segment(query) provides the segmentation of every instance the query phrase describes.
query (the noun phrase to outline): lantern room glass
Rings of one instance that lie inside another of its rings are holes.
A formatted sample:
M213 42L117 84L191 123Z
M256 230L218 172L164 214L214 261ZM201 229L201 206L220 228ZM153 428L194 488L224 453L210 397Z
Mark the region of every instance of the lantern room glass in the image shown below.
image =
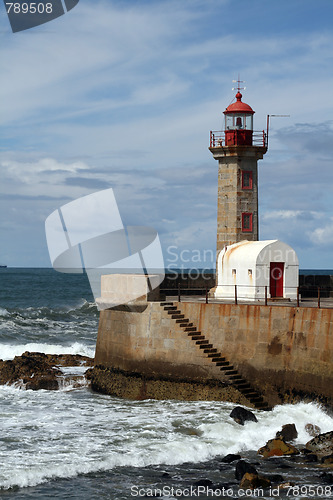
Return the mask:
M239 113L235 113L235 114L232 113L230 114L225 115L225 130L253 130L253 115Z

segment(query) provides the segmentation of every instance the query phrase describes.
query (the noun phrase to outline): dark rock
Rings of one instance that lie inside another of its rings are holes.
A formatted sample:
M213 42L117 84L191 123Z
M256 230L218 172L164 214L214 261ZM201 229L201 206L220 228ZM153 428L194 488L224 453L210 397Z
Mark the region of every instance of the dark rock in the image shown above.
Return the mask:
M321 463L325 465L332 465L333 463L333 454L330 455L321 457L323 458L321 458Z
M312 454L312 451L309 450L305 448L301 448L300 450L302 454L306 455L308 454Z
M25 385L26 389L29 390L42 390L40 389L49 390L58 390L59 388L58 381L56 377L51 375L49 376L45 375L47 376L35 375L37 376L32 377L32 379L27 381Z
M93 365L93 359L78 355L49 355L42 353L26 351L21 356L17 356L12 360L4 361L0 360L0 384L13 384L22 383L27 389L36 390L42 389L51 390L55 390L59 388L58 382L58 378L62 373L58 366L80 366L84 364L89 365Z
M200 479L194 483L194 486L198 486L209 487L213 486L213 482L211 480L205 479Z
M280 438L284 440L285 441L291 441L297 438L298 437L298 433L296 429L295 424L285 424L284 426L283 424L281 431L276 432L276 438Z
M242 407L238 406L231 411L230 416L232 418L240 425L244 425L244 422L248 421L252 421L257 422L257 419L255 415L250 411Z
M332 473L324 472L319 476L321 479L321 481L327 484L333 484L333 475Z
M85 372L84 374L87 380L91 380L92 378L93 372L93 368L88 368Z
M74 355L70 354L66 354L56 355L48 354L47 357L49 361L55 365L66 367L77 366L93 366L94 362L94 359L89 357L77 354Z
M320 434L321 431L319 427L316 425L309 423L305 425L305 429L308 434L313 437L315 437Z
M267 488L271 485L271 484L270 480L264 477L257 474L247 472L243 476L239 487L243 489Z
M313 452L319 456L325 456L333 454L333 431L331 431L326 433L320 434L312 439L305 445L307 450Z
M232 463L234 461L239 460L241 459L241 455L235 454L229 454L227 455L221 459L221 462L230 463Z
M316 454L312 453L307 453L309 454L306 454L304 458L305 462L310 463L314 462L318 462L318 458Z
M265 477L266 478L270 480L271 482L275 484L283 482L284 480L283 476L279 474L266 474Z
M244 474L248 473L253 474L257 474L257 471L255 467L251 464L244 460L239 460L236 465L235 474L235 476L237 480L241 480L244 475Z

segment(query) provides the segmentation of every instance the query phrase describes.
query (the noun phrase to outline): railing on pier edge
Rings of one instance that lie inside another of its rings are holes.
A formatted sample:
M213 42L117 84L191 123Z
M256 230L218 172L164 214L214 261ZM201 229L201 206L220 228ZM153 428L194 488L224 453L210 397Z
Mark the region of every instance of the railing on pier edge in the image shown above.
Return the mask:
M221 147L225 146L225 131L210 131L210 147ZM267 134L264 130L262 131L253 131L252 140L252 145L255 146L268 147ZM238 131L235 129L235 136ZM235 142L236 144L236 137Z
M178 302L182 302L182 296L194 295L196 296L205 297L205 303L208 304L211 298L211 302L228 300L237 305L239 300L260 302L267 306L269 300L270 302L285 301L296 302L296 306L299 307L301 302L305 302L302 296L303 291L309 300L313 299L312 303L315 299L318 308L325 308L322 303L322 298L330 297L330 290L318 286L314 287L305 287L301 286L297 287L285 287L289 290L296 290L296 299L290 299L282 297L269 297L268 286L231 285L221 285L224 287L231 287L233 290L229 297L215 299L209 297L209 293L210 287L196 287L182 288L179 283L177 288L161 288L160 291L161 295L176 296ZM264 289L264 297L255 298L247 296L241 294L242 287L249 288ZM316 292L316 296L312 295L310 299L308 293L312 293ZM315 307L310 305L309 305L309 307Z

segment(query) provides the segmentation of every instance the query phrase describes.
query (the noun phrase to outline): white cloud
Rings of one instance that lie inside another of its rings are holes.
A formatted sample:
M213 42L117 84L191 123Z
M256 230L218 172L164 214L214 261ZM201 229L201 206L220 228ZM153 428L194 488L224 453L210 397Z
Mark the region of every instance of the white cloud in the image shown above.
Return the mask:
M330 247L332 250L333 242L333 217L329 218L330 222L323 226L319 227L308 233L308 235L313 244L318 247ZM332 251L332 259L333 257L333 249Z
M309 216L312 218L321 218L324 214L313 211L307 211L309 212L298 210L276 210L274 211L270 211L263 214L262 218L264 221L269 220L293 219L300 218L309 218Z

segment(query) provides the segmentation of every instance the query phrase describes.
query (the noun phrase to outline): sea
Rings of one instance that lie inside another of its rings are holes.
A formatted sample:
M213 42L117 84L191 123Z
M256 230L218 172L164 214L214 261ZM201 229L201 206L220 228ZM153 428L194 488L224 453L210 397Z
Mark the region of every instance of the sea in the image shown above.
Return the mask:
M323 433L333 430L333 416L329 410L312 401L275 406L272 411L254 411L258 421L239 425L229 415L235 404L225 402L157 400L131 401L92 392L86 380L77 387L70 380L57 391L32 391L20 386L0 386L0 497L9 500L75 499L80 500L148 498L298 498L333 498L332 469L326 469L317 463L308 462L301 456L290 458L280 457L263 460L256 451L277 433L284 424L295 423L298 433L295 445L301 449L310 438L304 427L309 423L318 425ZM61 274L51 269L0 268L0 358L4 360L12 359L26 351L58 354L67 353L94 356L99 317L86 275ZM239 490L239 480L235 478L235 461L228 463L224 458L230 454L238 454L253 465L263 475L279 474L270 490Z

